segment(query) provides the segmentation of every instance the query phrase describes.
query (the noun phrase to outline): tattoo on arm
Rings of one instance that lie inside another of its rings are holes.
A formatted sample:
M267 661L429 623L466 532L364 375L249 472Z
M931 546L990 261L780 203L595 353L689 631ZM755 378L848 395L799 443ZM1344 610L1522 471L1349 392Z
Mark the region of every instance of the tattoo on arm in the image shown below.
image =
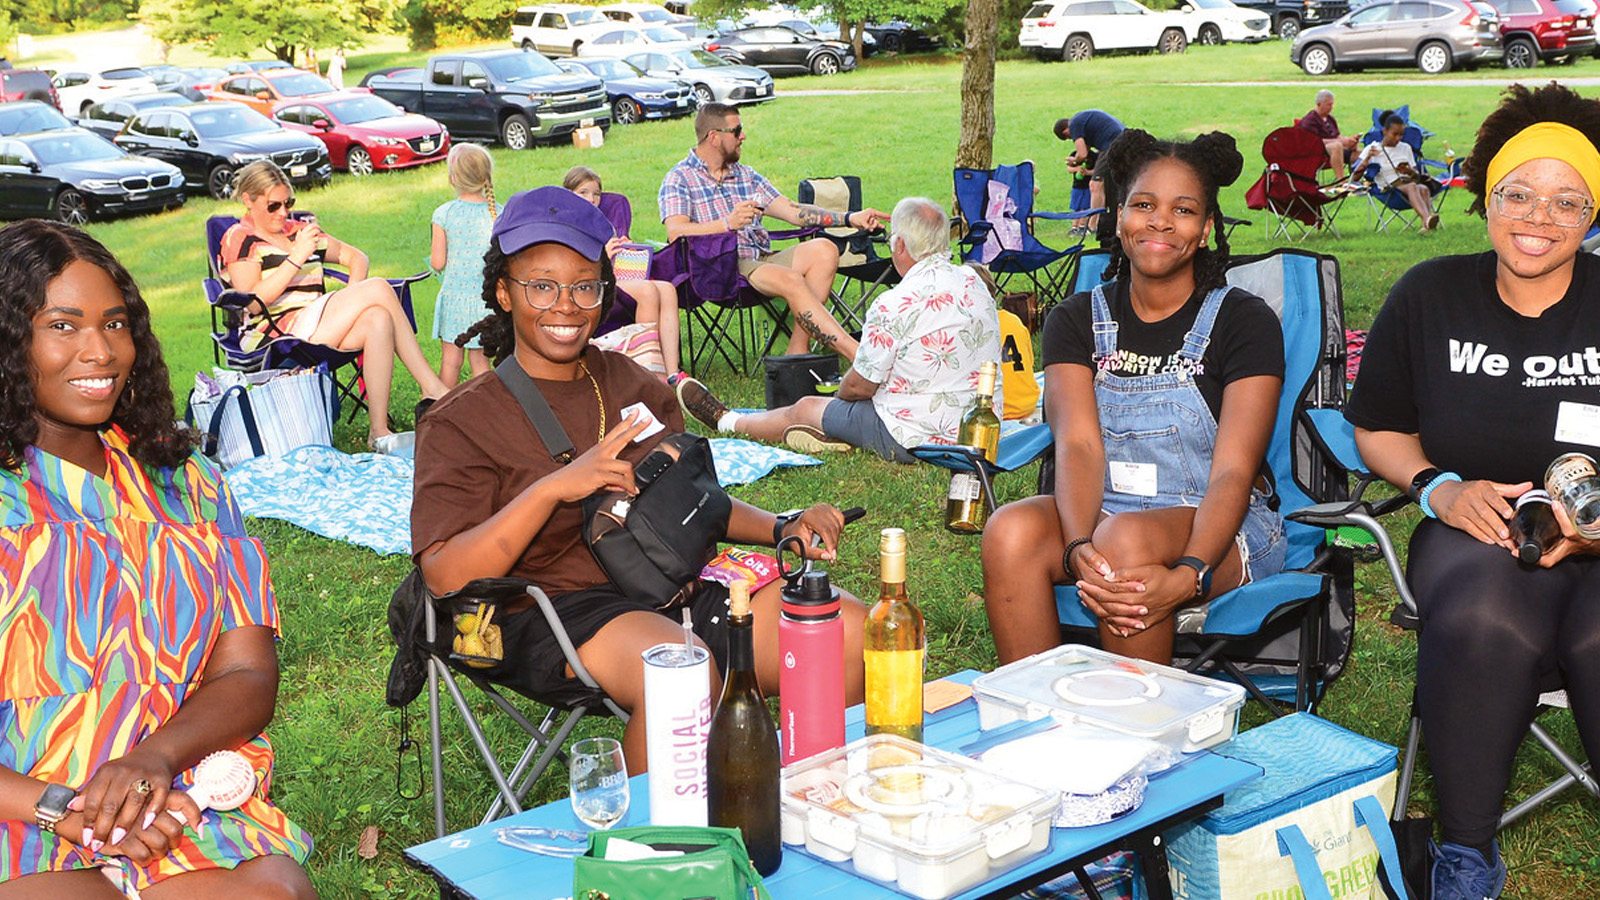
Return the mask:
M795 318L798 326L807 333L820 345L826 349L831 350L837 342L837 336L824 331L821 325L817 323L811 311L797 312Z
M798 212L799 224L808 227L830 227L841 226L847 223L849 214L829 211L811 204L796 204Z

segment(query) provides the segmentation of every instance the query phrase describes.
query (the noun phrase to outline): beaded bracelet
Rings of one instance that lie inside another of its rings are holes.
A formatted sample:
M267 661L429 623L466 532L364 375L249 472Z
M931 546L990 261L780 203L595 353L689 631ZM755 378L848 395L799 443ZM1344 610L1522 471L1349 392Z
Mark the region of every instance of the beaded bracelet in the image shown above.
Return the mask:
M1434 477L1420 492L1418 500L1419 505L1424 514L1431 518L1439 518L1431 506L1429 502L1432 493L1443 484L1449 482L1461 482L1462 478L1459 474L1452 472L1442 472Z
M1080 537L1071 541L1067 544L1062 557L1063 568L1069 576L1077 577L1071 562L1072 553L1081 545L1092 543L1092 538L1088 537Z

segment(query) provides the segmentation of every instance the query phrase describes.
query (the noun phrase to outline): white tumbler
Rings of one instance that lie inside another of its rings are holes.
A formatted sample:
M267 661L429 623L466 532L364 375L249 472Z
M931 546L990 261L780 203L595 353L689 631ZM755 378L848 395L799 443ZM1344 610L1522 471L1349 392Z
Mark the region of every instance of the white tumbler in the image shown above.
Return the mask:
M647 740L650 822L658 826L705 826L707 822L706 771L706 745L714 704L710 692L710 654L705 648L681 643L664 643L643 651Z

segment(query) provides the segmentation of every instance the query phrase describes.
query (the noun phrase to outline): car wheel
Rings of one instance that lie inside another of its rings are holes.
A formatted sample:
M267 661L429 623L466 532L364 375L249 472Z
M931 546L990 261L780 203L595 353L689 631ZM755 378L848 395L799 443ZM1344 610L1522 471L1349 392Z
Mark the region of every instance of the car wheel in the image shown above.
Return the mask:
M582 44L582 41L575 41L572 46L571 51L571 56L576 58L579 54L579 50Z
M227 199L232 196L234 189L234 171L231 166L220 164L211 169L207 177L207 189L212 197L220 200Z
M1158 51L1164 54L1184 53L1188 45L1188 40L1182 30L1173 28L1162 33L1158 43Z
M902 42L900 36L892 31L884 35L879 41L879 47L883 52L892 53L897 53L901 51L902 47Z
M1322 76L1331 72L1334 67L1334 59L1331 49L1325 44L1313 44L1303 50L1301 58L1301 67L1308 75L1317 76Z
M635 101L627 97L621 97L613 105L613 123L621 125L628 125L638 123L643 118L641 106Z
M837 74L840 70L840 62L837 56L831 53L820 53L812 62L810 67L812 74L820 76L829 76Z
M1525 37L1518 37L1507 41L1504 48L1503 64L1506 69L1526 69L1535 67L1538 60L1537 48L1531 40Z
M87 224L89 219L87 202L83 195L74 188L65 188L56 196L53 206L54 215L58 221L72 226L81 227Z
M1086 61L1092 58L1094 54L1094 47L1092 42L1086 35L1073 35L1063 44L1062 59L1068 62Z
M715 97L711 89L706 84L696 84L693 89L694 96L698 105L703 106L707 104L715 102Z
M529 120L521 114L514 114L507 117L501 126L500 133L501 143L509 149L516 150L528 149L531 145L531 130Z
M1201 27L1198 33L1198 41L1201 45L1214 46L1222 44L1223 40L1220 29L1215 24L1207 23Z
M521 44L521 49L525 51L532 52L536 50L535 44L529 39L524 39Z
M374 171L374 166L371 154L363 147L357 145L350 147L347 153L347 168L350 174L357 176L364 176L371 175Z
M1441 74L1449 72L1452 66L1453 60L1450 49L1443 43L1434 41L1423 45L1418 52L1416 59L1419 70L1425 74Z
M1279 21L1277 31L1279 37L1287 41L1293 41L1299 34L1301 30L1301 23L1298 18L1291 16L1286 16Z

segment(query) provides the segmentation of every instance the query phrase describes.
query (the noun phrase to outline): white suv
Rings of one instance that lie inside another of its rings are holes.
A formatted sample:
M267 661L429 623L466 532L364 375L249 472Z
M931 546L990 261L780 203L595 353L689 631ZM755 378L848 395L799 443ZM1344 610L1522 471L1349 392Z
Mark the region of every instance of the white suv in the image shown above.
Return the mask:
M567 3L520 7L515 11L511 31L512 42L514 46L556 56L575 56L582 44L616 27L616 22L606 17L593 7Z
M1182 53L1187 47L1192 20L1184 13L1154 11L1132 0L1039 0L1022 16L1019 45L1040 57L1077 61L1090 59L1097 51L1158 49L1164 53Z

